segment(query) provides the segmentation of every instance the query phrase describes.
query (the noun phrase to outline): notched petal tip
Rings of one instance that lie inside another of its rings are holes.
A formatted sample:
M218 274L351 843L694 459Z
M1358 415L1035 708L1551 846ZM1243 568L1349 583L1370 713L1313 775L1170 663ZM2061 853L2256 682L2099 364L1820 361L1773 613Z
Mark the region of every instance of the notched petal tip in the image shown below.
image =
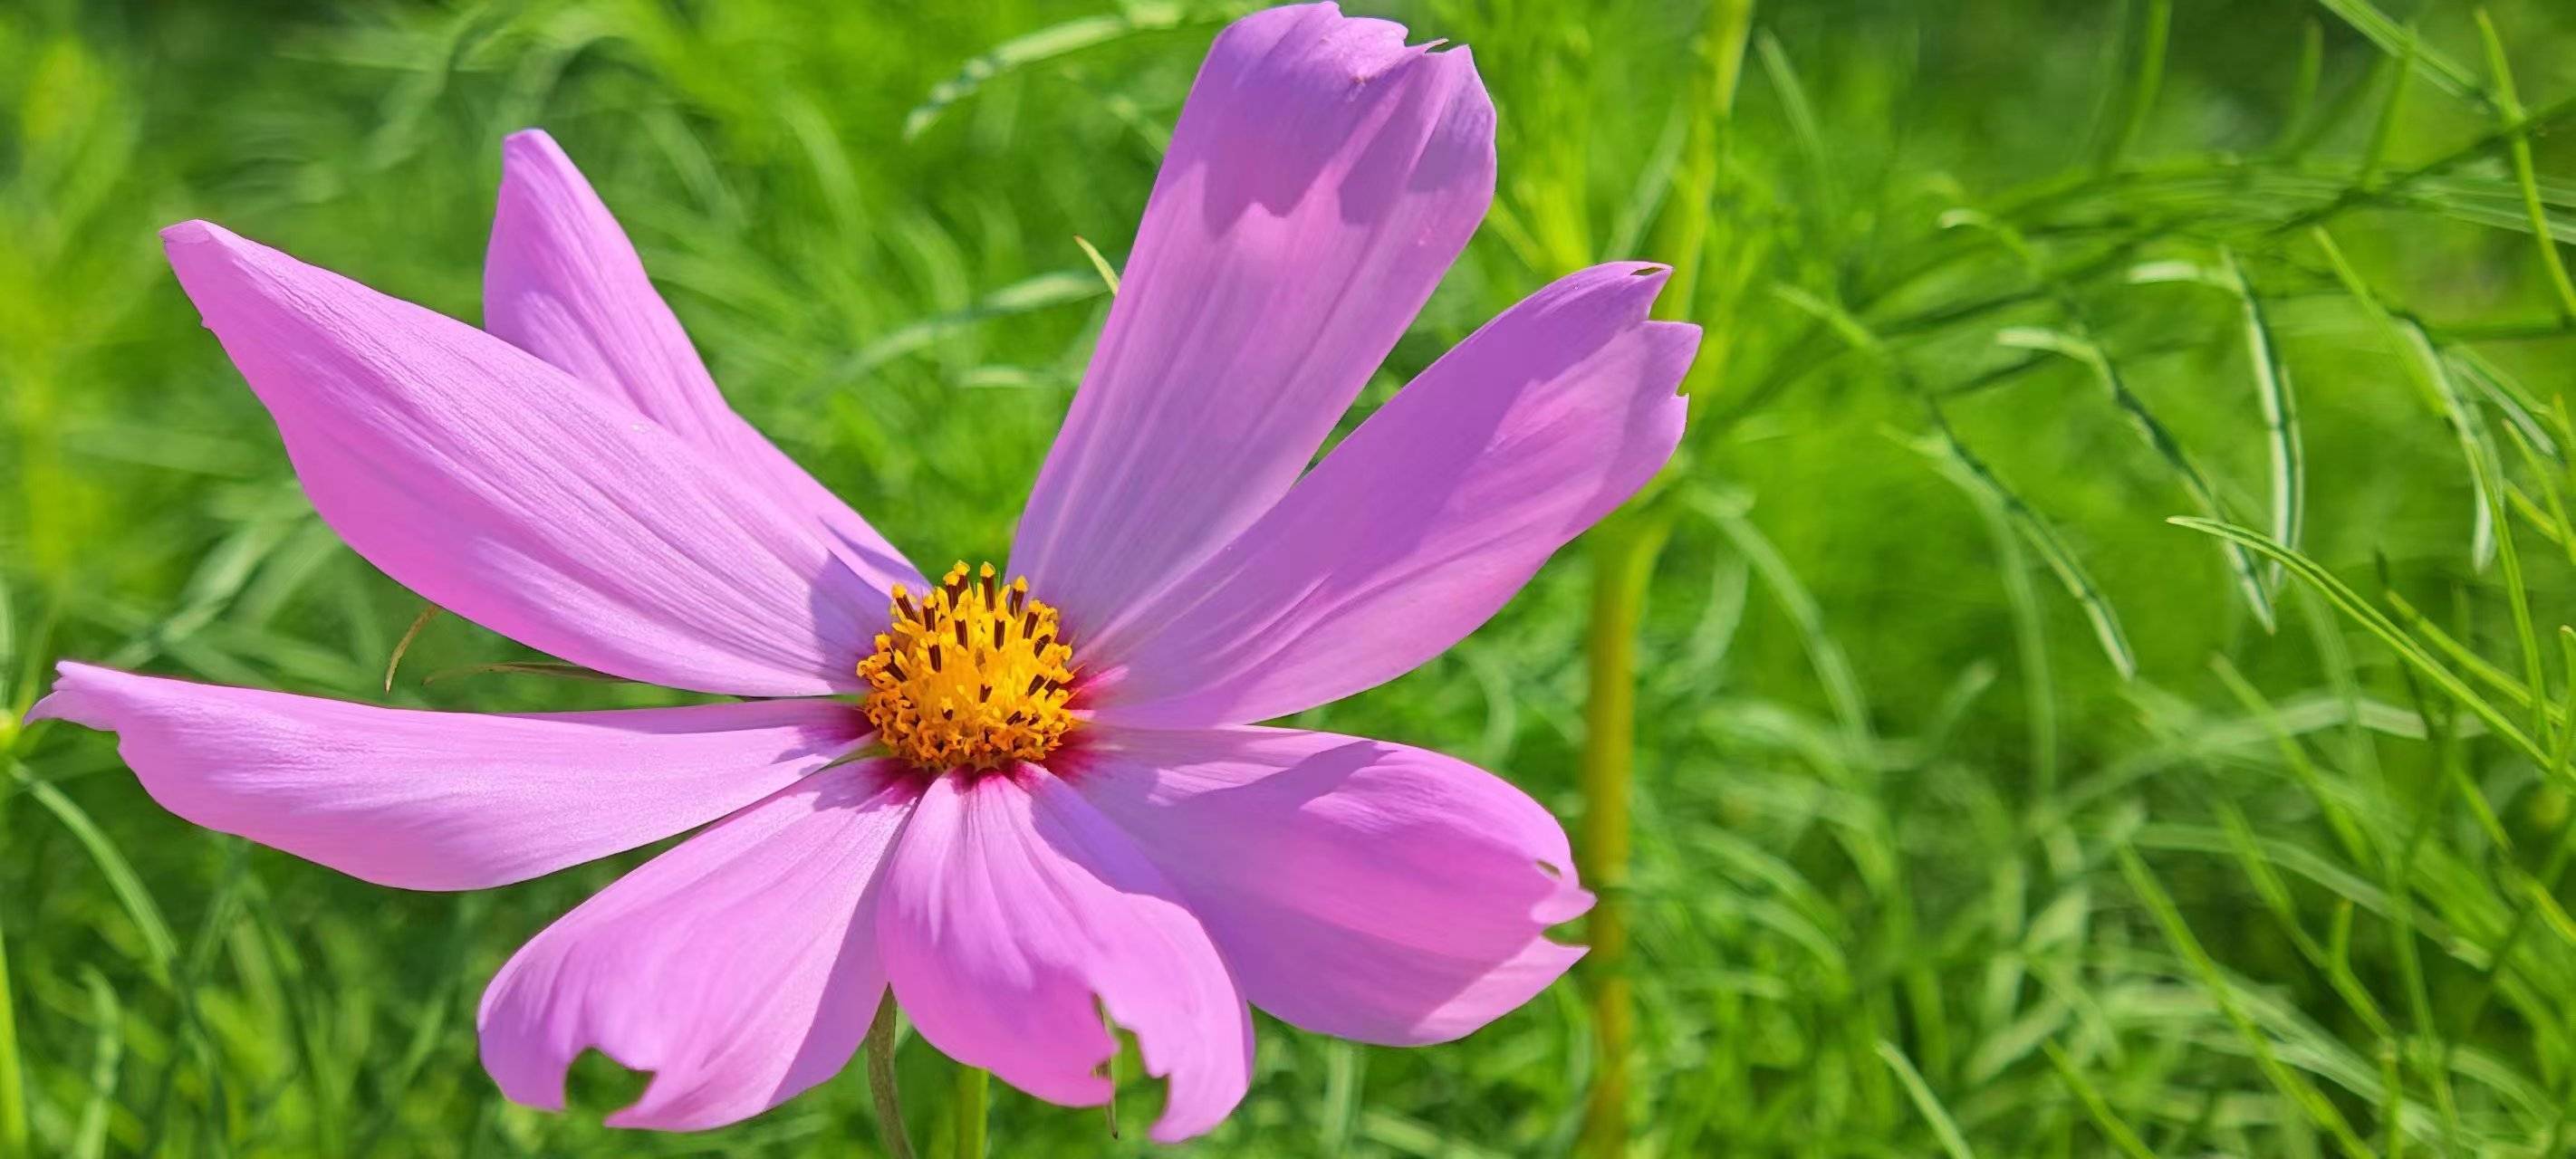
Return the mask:
M593 1050L628 1071L651 1075L635 1101L604 1116L607 1126L691 1132L729 1125L766 1111L839 1073L855 1053L885 989L870 936L876 868L910 808L911 790L873 768L818 774L733 815L647 862L537 934L496 973L475 1012L482 1063L507 1099L542 1110L565 1110L568 1073Z
M1703 329L1695 323L1659 321L1648 323L1644 329L1669 352L1669 361L1678 367L1671 378L1668 398L1683 398L1684 377L1701 347L1703 336Z
M1025 765L1017 776L938 780L929 785L888 867L877 937L896 996L925 1040L955 1060L983 1068L1034 1097L1065 1106L1100 1105L1112 1094L1099 1069L1119 1049L1104 1020L1135 1034L1148 1073L1166 1080L1166 1102L1151 1137L1169 1143L1213 1129L1242 1098L1250 1077L1254 1032L1241 994L1199 920L1129 836L1048 771Z
M1591 270L1578 273L1571 278L1584 278L1586 273L1594 274L1578 292L1615 294L1623 304L1632 305L1636 312L1633 321L1644 322L1646 314L1668 283L1672 271L1669 265L1649 261L1622 261L1603 264Z
M22 726L44 720L60 720L87 728L104 731L106 726L84 718L83 707L86 701L85 686L91 674L102 670L94 666L71 660L62 660L56 664L56 680L51 689L28 709L21 721Z
M1590 911L1597 902L1597 895L1551 873L1551 877L1560 881L1561 889L1534 902L1528 914L1531 920L1546 926L1555 926L1576 920Z

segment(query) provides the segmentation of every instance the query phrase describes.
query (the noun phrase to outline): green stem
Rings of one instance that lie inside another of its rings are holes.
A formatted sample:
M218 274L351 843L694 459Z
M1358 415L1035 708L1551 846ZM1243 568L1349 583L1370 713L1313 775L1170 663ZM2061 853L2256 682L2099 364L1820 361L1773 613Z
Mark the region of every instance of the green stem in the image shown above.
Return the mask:
M1593 533L1593 591L1587 649L1588 695L1580 780L1586 805L1580 829L1580 873L1599 898L1587 925L1590 951L1583 966L1593 1008L1596 1066L1576 1153L1588 1157L1620 1156L1627 1151L1631 1043L1634 1029L1634 1003L1626 961L1629 949L1627 880L1631 845L1631 803L1635 702L1635 640L1652 567L1670 527L1666 519L1632 511L1609 520Z
M954 1144L953 1159L983 1159L986 1149L987 1098L989 1087L989 1072L978 1068L961 1066L957 1075L950 1106Z
M29 1155L29 1125L26 1115L14 1022L13 999L9 979L5 940L0 940L0 1154Z
M881 1004L863 1040L866 1073L882 1145L890 1159L916 1159L902 1118L894 1063L895 1041L895 1007L890 994Z
M2097 164L2097 171L2114 170L2142 136L2154 110L2163 78L2171 24L2171 0L2149 0L2140 29L2136 64L2116 134L2109 139Z

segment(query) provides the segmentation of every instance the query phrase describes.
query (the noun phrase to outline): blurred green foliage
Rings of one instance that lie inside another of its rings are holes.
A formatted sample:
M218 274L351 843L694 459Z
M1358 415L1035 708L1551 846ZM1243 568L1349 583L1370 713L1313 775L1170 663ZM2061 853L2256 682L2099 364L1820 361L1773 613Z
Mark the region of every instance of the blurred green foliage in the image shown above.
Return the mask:
M1707 326L1687 451L1642 508L1667 531L1641 609L1632 914L1631 1149L1656 1155L2565 1154L2576 1071L2576 932L2566 880L2575 531L2566 518L2576 305L2553 244L2576 236L2576 160L2550 131L2576 122L2576 12L2559 3L1851 0L1757 6L1739 57L1717 3L1435 2L1390 6L1420 35L1470 43L1501 112L1501 193L1487 226L1366 397L1361 414L1482 320L1558 273L1611 256L1675 262L1669 311ZM388 694L384 662L421 603L357 560L309 512L266 420L160 265L156 228L202 215L391 292L472 319L501 136L529 124L553 130L623 219L738 408L926 565L999 556L1108 299L1077 238L1120 261L1181 96L1228 4L841 5L764 0L301 4L21 1L0 9L0 490L0 1155L808 1154L872 1149L873 1118L855 1072L752 1123L701 1137L632 1136L595 1125L635 1079L585 1064L567 1117L507 1106L475 1064L471 1004L508 951L641 854L478 896L395 894L183 824L154 807L100 735L14 725L57 657L400 704L507 710L664 702L668 693L462 670L530 655L452 618L428 626ZM1264 1025L1254 1092L1205 1154L1524 1155L1569 1148L1596 1070L1592 1014L1572 981L1460 1045L1365 1049ZM1449 657L1299 722L1423 743L1494 767L1576 820L1589 571L1564 560ZM1158 1094L1132 1082L1111 1123L994 1088L995 1154L1138 1152ZM938 1152L952 1065L915 1040L900 1053L913 1135ZM2201 516L2289 542L2293 556L2183 526Z

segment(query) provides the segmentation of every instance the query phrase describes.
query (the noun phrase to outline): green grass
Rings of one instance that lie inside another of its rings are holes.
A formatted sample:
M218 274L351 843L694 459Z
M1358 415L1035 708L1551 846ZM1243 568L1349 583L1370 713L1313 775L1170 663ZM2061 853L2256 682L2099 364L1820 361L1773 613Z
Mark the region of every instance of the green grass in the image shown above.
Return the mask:
M1433 2L1385 9L1473 49L1501 112L1501 190L1487 225L1362 403L1362 414L1487 316L1578 264L1638 255L1677 266L1663 310L1706 327L1684 455L1611 532L1571 548L1492 624L1422 671L1298 721L1433 746L1502 771L1568 820L1626 946L1465 1043L1419 1051L1359 1048L1264 1024L1253 1093L1197 1153L1464 1156L1593 1153L1837 1156L2560 1155L2576 1144L2576 632L2575 424L2576 304L2558 245L2576 239L2576 21L2560 3L2336 0L1756 4ZM409 298L472 319L501 135L544 124L602 187L739 408L921 561L996 557L1080 371L1189 75L1233 5L1174 2L835 6L779 0L295 5L30 1L0 8L0 1009L0 1156L874 1154L878 1133L861 1067L766 1117L708 1136L629 1136L595 1125L637 1080L588 1058L567 1117L505 1105L474 1061L472 1003L516 944L642 855L476 896L391 893L175 820L150 802L101 735L16 722L57 657L406 705L520 709L659 703L657 692L486 667L545 660L450 616L421 625L390 694L384 673L422 604L355 558L310 514L268 424L160 264L156 228L203 215ZM992 1154L1139 1153L1158 1098L1128 1058L1114 1119L990 1088ZM953 1154L958 1070L909 1036L894 1057L916 1146Z

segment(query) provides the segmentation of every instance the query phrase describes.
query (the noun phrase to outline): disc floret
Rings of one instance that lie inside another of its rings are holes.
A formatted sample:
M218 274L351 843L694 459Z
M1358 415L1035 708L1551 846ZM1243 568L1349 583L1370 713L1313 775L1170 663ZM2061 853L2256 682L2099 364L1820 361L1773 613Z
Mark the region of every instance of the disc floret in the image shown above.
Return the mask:
M888 752L926 770L966 769L989 770L1047 757L1076 725L1067 705L1073 674L1073 650L1062 641L1056 608L1030 597L1025 576L1001 585L990 562L972 571L961 561L950 568L938 586L915 598L904 584L894 585L889 629L875 637L876 651L859 665L858 673L868 686L863 709Z

